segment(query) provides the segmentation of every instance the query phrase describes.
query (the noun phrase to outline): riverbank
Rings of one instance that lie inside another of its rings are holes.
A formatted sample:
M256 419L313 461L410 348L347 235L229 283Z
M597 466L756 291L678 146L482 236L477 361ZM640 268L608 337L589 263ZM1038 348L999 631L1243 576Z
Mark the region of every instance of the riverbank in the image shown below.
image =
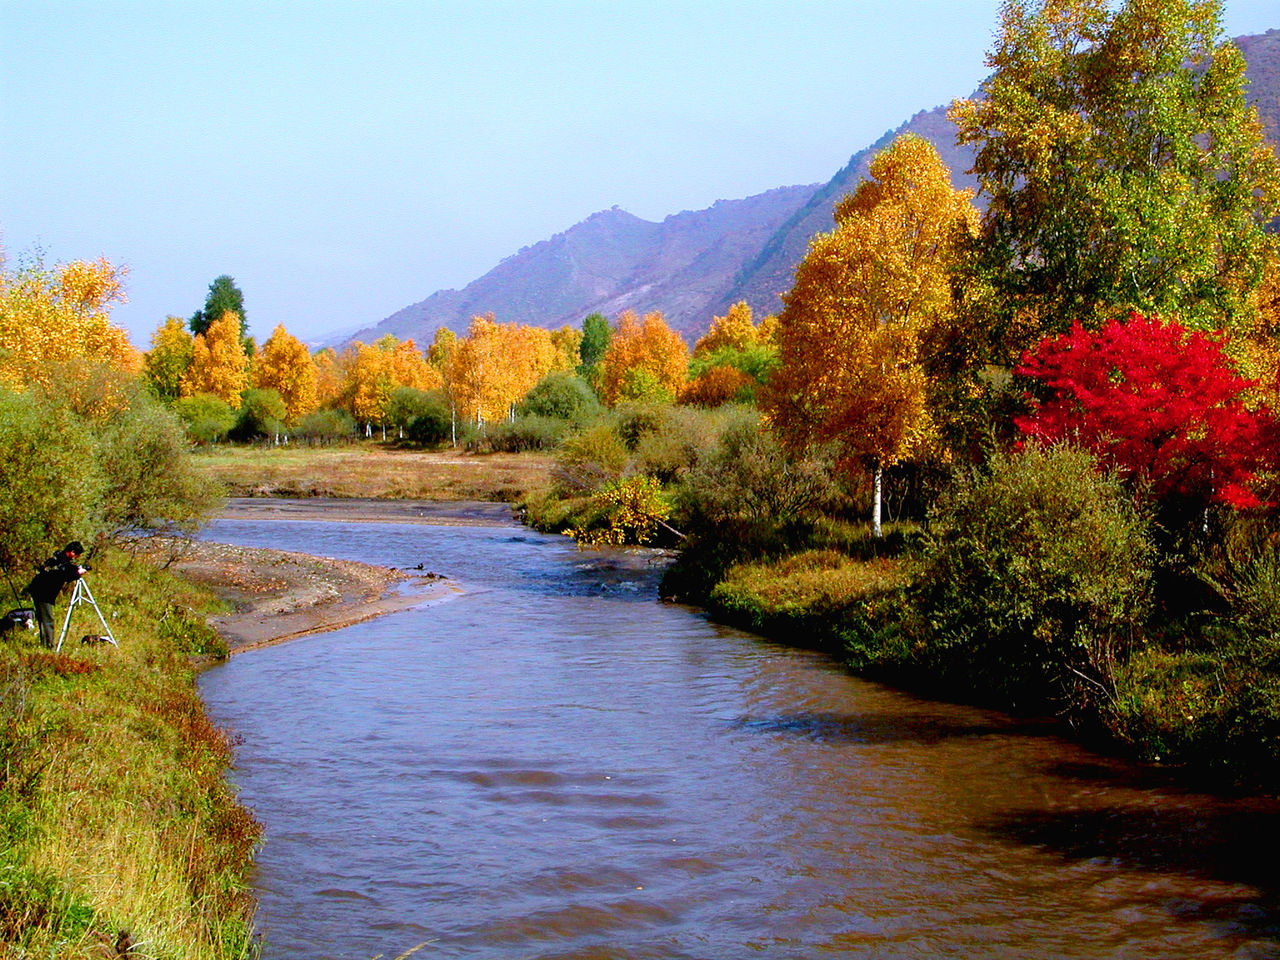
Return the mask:
M459 593L461 588L444 574L420 568L400 569L264 548L249 548L199 540L156 539L145 544L144 551L152 561L165 564L184 578L209 590L227 604L227 611L210 616L208 622L224 640L230 655L348 626L427 603L439 602ZM491 524L511 521L511 507L498 503L319 499L231 498L219 514L221 518L256 522L327 521L350 523L411 523L441 525Z

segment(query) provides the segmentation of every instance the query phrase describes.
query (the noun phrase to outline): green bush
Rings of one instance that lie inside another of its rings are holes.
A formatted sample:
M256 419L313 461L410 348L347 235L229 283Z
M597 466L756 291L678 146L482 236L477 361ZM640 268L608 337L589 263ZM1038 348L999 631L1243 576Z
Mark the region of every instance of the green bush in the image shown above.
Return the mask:
M631 456L612 419L602 418L579 433L566 437L557 454L557 481L568 493L580 493L594 489L602 483L621 476Z
M559 371L546 375L534 386L519 405L518 410L520 414L575 421L584 421L600 412L601 406L591 385L581 377L571 373Z
M385 410L386 425L407 430L416 418L426 415L437 416L442 409L448 415L448 406L442 395L436 391L426 391L401 385L392 391Z
M449 408L438 400L423 408L409 423L405 429L405 437L410 443L422 446L437 446L450 440L453 434L453 420Z
M210 394L199 394L176 401L174 407L175 411L185 424L188 436L197 443L204 444L215 443L223 439L236 424L236 415L228 403L220 398Z
M311 443L330 443L355 437L356 425L353 417L345 411L337 409L315 410L300 419L293 432L296 438Z
M97 456L97 445L89 424L67 410L24 394L14 394L0 389L0 460L4 465L4 480L0 485L0 565L18 577L29 576L29 568L44 559L54 548L71 539L89 540L104 527L100 505L107 484Z
M249 389L243 395L242 404L237 414L236 422L229 434L229 438L238 442L248 442L263 438L271 438L283 432L287 411L286 405L277 390L271 389Z
M148 394L138 394L129 408L119 412L99 427L97 461L103 473L104 489L101 508L104 526L111 532L153 531L169 527L192 531L207 518L223 493L216 484L194 468L180 418Z
M1122 662L1133 627L1142 614L1153 565L1147 526L1120 485L1099 473L1093 456L1077 449L1031 447L1018 453L994 455L984 469L963 473L932 512L921 576L921 610L930 658L955 687L995 697L1005 705L1036 709L1069 707L1086 713L1095 712L1114 698L1116 663Z
M543 451L556 449L568 430L568 422L558 418L527 414L512 421L505 421L489 425L485 433L474 442L479 448L492 452L506 452Z

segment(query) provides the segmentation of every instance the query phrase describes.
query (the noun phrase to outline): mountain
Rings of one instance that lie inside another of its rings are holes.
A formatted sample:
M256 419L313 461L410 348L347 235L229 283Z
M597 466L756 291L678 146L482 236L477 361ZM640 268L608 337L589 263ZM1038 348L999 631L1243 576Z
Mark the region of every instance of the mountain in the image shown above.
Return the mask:
M673 215L656 224L615 208L595 214L563 233L520 251L462 290L442 290L354 336L367 342L388 333L426 343L441 324L463 334L472 316L493 312L497 319L553 328L566 324L577 326L585 315L597 310L612 319L624 309L663 311L672 327L692 343L717 315L723 315L734 302L746 300L759 317L781 309L780 294L790 288L795 270L813 235L833 228L832 207L867 175L871 158L904 132L931 139L952 171L955 186L974 188L972 148L955 146L955 127L947 120L945 105L921 112L856 154L827 184L778 188L744 200L720 201L708 209ZM1280 144L1280 29L1235 39L1247 59L1248 98L1257 105L1269 140Z
M442 324L462 335L474 315L493 312L498 320L554 328L567 324L578 326L584 316L596 310L611 318L629 307L642 313L660 309L683 335L692 337L708 305L730 284L744 262L757 256L765 241L805 203L818 185L782 187L743 200L721 201L706 209L672 215L656 224L617 208L597 213L560 234L520 251L462 290L443 290L392 315L375 327L354 336L367 342L388 333L425 343Z

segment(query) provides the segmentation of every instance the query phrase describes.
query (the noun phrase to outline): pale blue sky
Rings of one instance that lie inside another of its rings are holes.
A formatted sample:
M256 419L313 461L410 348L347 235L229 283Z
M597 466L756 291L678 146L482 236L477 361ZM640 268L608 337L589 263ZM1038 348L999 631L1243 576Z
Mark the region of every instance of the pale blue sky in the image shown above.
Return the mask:
M167 315L188 316L200 307L211 279L230 273L244 292L251 330L262 339L280 322L305 340L372 323L440 288L464 286L513 253L614 204L651 220L785 185L825 181L856 152L913 114L970 92L984 76L999 0L705 0L694 2L291 0L0 1L0 238L11 261L40 248L49 262L103 256L129 267L129 301L113 313L142 349ZM1276 0L1228 0L1225 28L1233 36L1280 26Z

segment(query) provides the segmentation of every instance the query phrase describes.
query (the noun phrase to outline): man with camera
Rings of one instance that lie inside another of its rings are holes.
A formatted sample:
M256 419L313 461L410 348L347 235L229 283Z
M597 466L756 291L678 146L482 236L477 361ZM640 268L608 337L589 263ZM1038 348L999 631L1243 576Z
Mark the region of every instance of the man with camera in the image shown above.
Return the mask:
M66 584L79 579L88 569L77 562L84 550L80 541L73 541L41 564L36 575L23 591L30 595L35 608L42 644L51 649L55 647L53 612L56 599Z

